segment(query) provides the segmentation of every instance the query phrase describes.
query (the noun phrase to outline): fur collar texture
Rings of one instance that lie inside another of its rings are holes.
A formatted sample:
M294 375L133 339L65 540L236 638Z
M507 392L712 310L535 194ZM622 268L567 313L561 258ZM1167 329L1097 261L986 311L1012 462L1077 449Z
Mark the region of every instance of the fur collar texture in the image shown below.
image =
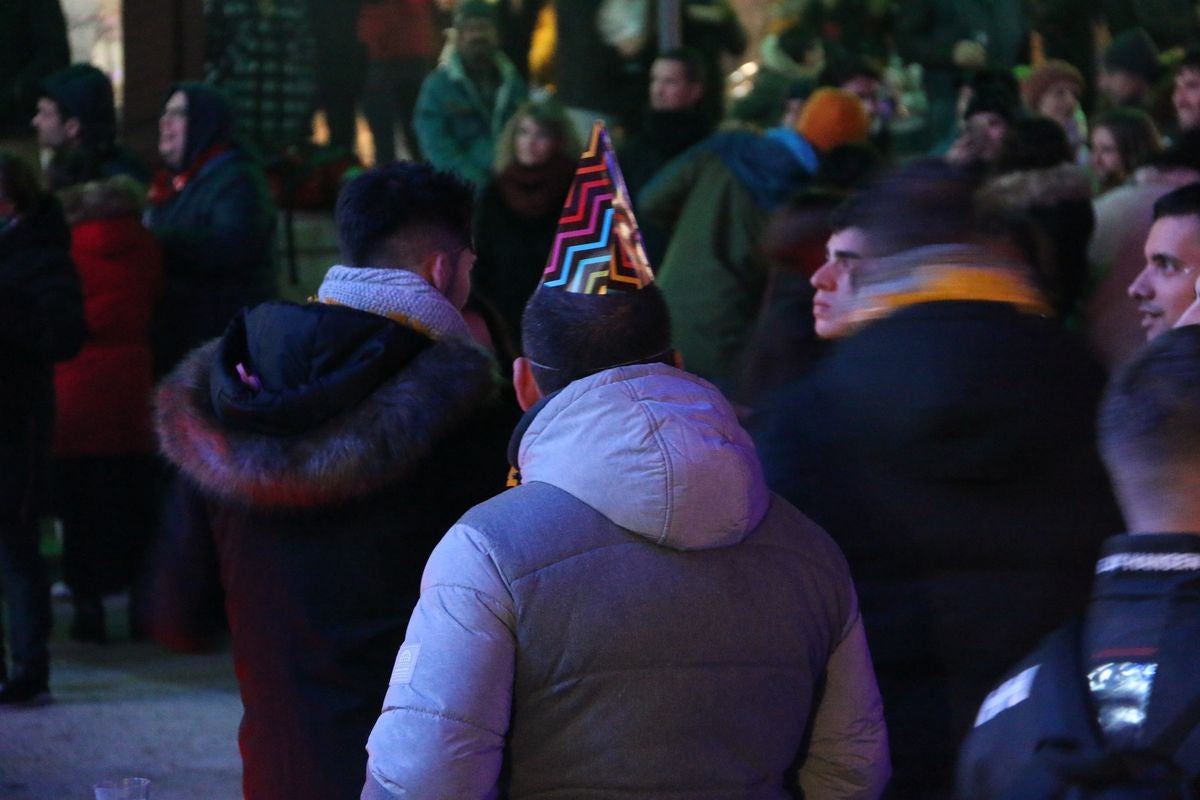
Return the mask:
M71 225L91 220L131 216L141 218L144 208L145 186L129 176L122 175L68 187L58 193L66 217Z
M472 343L454 339L436 341L363 401L315 429L293 436L271 436L228 428L212 413L209 371L220 340L212 341L192 352L161 384L156 395L156 426L163 455L205 491L225 500L256 507L299 508L323 505L365 495L402 478L421 463L445 435L497 395L498 381L492 357Z
M1090 201L1092 194L1091 178L1084 167L1068 162L1050 168L1019 171L998 176L988 181L980 191L978 200L986 206L1005 208L1025 208L1036 205L1047 206L1070 201Z

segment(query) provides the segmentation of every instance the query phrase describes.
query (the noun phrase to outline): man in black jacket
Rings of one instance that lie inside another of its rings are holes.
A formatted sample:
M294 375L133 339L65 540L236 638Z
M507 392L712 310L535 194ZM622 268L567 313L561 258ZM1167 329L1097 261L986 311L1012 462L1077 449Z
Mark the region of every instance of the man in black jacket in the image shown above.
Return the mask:
M49 655L47 644L51 621L50 598L45 565L40 554L38 520L42 509L53 422L54 395L53 363L73 356L83 344L85 333L80 286L69 254L70 234L56 199L39 191L31 165L0 151L0 318L5 322L0 327L0 586L7 609L12 670L6 670L0 629L0 705L29 704L49 700Z
M423 164L398 162L356 177L341 193L337 210L339 236L347 265L330 268L312 304L264 303L237 316L223 337L196 350L165 380L158 393L157 421L162 451L180 472L155 572L150 629L155 638L178 647L201 646L214 634L212 607L223 596L245 711L240 733L246 799L357 797L366 769L365 742L382 703L390 671L418 591L422 567L441 534L467 509L502 489L507 466L504 450L517 414L498 401L495 361L475 345L459 310L467 298L474 255L470 241L471 191L464 184Z
M966 800L1010 796L1016 786L1022 798L1036 795L1029 781L1032 774L1051 785L1068 780L1051 766L1090 752L1149 748L1180 766L1194 793L1200 790L1200 720L1196 715L1200 686L1196 665L1200 657L1200 465L1200 328L1194 325L1168 331L1153 341L1110 382L1099 416L1099 445L1131 533L1107 539L1096 566L1092 597L1065 671L1044 646L1012 670L984 702L963 748L958 777L959 796ZM1091 720L1061 712L1087 690ZM1163 735L1178 721L1183 723L1174 742L1163 742Z
M753 427L769 485L824 527L843 549L854 572L893 744L894 786L897 798L948 796L954 756L982 696L1010 663L1085 603L1089 568L1101 539L1120 529L1121 521L1093 444L1092 421L1104 374L1057 322L1008 242L984 235L972 209L973 182L943 162L917 162L864 188L849 224L863 230L865 256L854 266L852 306L845 314L848 334L816 368L765 402Z

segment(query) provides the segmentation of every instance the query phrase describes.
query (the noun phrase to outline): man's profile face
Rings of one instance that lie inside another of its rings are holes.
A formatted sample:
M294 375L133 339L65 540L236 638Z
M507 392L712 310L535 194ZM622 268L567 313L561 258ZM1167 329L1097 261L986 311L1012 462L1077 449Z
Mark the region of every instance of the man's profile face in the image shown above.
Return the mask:
M658 111L679 111L691 108L699 101L703 89L702 84L689 80L684 63L676 60L660 58L654 61L651 69L649 93L651 109Z
M164 107L159 123L159 154L168 166L177 170L185 166L183 161L186 150L188 104L186 94L178 90L171 95Z
M37 110L31 121L31 125L36 131L39 147L55 150L63 149L72 139L68 131L67 123L57 102L47 97L42 97L37 102Z
M825 339L839 338L849 332L848 316L855 295L853 271L863 262L866 238L863 228L850 227L833 233L827 242L825 263L811 276L810 282L816 290L813 301L814 330L819 337Z
M1183 130L1188 130L1200 128L1200 70L1189 68L1182 68L1175 77L1172 101L1175 108L1179 127Z
M1148 341L1171 329L1195 299L1196 270L1200 265L1200 216L1165 216L1155 221L1148 235L1144 250L1146 265L1129 286L1128 294L1136 303Z

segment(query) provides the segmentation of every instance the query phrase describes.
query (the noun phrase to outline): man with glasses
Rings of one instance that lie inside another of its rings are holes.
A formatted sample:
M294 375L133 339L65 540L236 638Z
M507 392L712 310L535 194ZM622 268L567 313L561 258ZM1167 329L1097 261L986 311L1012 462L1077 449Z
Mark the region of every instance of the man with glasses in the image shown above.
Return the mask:
M1145 266L1129 286L1128 293L1136 304L1148 342L1172 328L1195 298L1194 283L1196 279L1195 271L1200 264L1200 181L1168 193L1155 202L1153 210L1154 222L1147 237L1144 249Z

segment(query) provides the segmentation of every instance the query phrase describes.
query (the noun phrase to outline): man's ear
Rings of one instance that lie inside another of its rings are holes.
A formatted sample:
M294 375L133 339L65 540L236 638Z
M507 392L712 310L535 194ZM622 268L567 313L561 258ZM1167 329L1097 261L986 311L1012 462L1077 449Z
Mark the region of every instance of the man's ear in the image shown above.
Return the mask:
M524 357L517 357L513 363L513 384L518 404L524 412L535 404L543 397L543 393L537 383L532 371L531 361Z
M677 369L684 370L684 361L680 350L672 348L672 363Z
M65 121L63 129L70 141L77 141L80 139L81 131L81 124L78 118L72 117Z
M443 251L437 250L427 256L422 266L426 273L424 277L445 297L449 291L453 283L453 276L454 265Z

